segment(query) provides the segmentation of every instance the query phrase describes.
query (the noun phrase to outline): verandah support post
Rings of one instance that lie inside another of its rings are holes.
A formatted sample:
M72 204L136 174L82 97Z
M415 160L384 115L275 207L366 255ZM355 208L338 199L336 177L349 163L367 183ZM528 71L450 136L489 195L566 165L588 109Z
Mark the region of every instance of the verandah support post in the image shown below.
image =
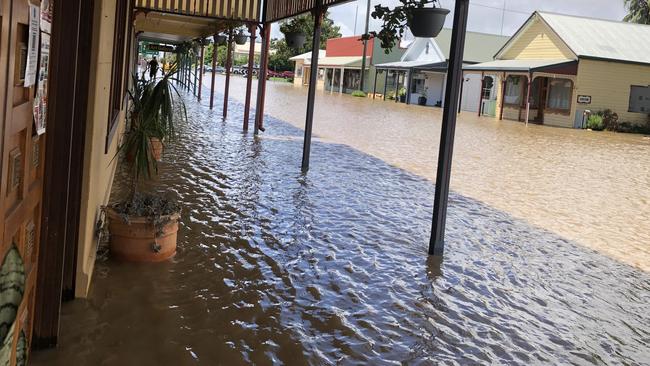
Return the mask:
M503 74L502 78L501 99L501 105L499 117L499 120L503 120L504 109L505 105L505 95L507 83L506 73L504 71Z
M485 86L485 73L483 70L481 73L481 87L479 95L478 114L479 118L482 114L483 93L484 92Z
M210 101L210 108L212 111L214 104L215 85L216 77L216 64L218 52L218 45L216 42L216 37L219 35L215 33L214 38L213 46L212 65L211 90Z
M200 57L199 79L198 96L198 100L201 101L202 99L202 88L203 84L202 84L204 68L204 58L205 46L203 45L201 46Z
M375 69L374 85L373 88L373 99L372 97L373 101L376 97L377 86L377 82L379 70Z
M383 98L384 102L386 100L386 96L387 92L388 82L389 70L387 69L385 70L384 71L385 74L384 79L384 83Z
M525 122L526 126L527 126L529 122L530 110L530 105L531 89L533 80L532 79L532 73L529 73L528 78L527 88L526 105L526 113Z
M230 79L231 73L232 63L232 59L233 29L230 27L228 37L227 53L226 62L226 72L224 92L223 119L226 119L228 114L229 98Z
M302 172L305 173L309 170L312 132L314 111L315 103L315 96L317 83L321 33L321 29L324 11L322 5L322 0L317 0L316 7L314 11L314 25L310 75L310 80L308 94L306 121L304 137L302 164Z
M249 125L250 110L251 104L252 85L252 81L254 70L255 48L256 33L257 27L253 24L249 26L250 40L250 44L248 64L248 69L246 89L243 129L244 131L248 131Z
M459 103L463 59L469 7L469 0L456 0L451 45L445 104L443 112L442 128L435 193L432 231L429 248L429 255L443 256L445 231L453 153L453 148L457 115L456 110Z
M193 94L196 96L198 96L198 92L197 90L198 84L199 70L198 72L199 66L198 57L196 54L194 57L194 77Z
M264 23L262 27L261 35L262 39L262 50L260 68L258 75L259 82L258 83L256 110L254 133L258 135L259 130L264 131L263 123L264 117L264 108L266 89L266 83L268 68L268 62L270 45L271 29L271 23Z
M367 0L367 10L366 15L365 32L363 38L363 52L361 69L360 80L360 90L365 92L365 72L366 68L367 50L368 43L369 25L371 9L371 0Z

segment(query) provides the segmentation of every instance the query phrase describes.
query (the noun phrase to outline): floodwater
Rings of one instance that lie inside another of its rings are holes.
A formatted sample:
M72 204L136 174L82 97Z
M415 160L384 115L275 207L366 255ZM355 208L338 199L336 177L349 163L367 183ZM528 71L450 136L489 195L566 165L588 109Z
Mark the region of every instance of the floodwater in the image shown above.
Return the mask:
M190 105L190 124L176 146L167 152L159 181L181 199L185 208L179 238L179 253L172 262L156 265L140 265L103 261L97 263L90 298L64 305L59 350L33 353L33 365L440 365L509 364L650 365L650 274L609 257L480 200L454 191L450 202L446 259L442 263L426 257L434 189L431 180L372 155L328 139L314 139L312 167L307 176L300 173L302 131L279 119L267 117L267 132L257 138L241 132L242 105L232 102L230 118L223 123L219 107L213 113L204 106ZM513 177L530 169L486 155L486 148L518 155L516 147L497 147L498 135L492 132L484 141L474 141L476 160L487 159L495 166L477 163L476 184L485 184L485 175L508 171L502 180L526 181ZM330 98L328 108L322 103L317 113L336 113L351 124L332 123L365 136L349 115L351 102ZM530 164L539 166L542 156L557 156L558 151L543 150ZM393 136L407 157L411 145ZM460 152L470 150L467 137L460 138ZM559 173L539 170L531 179ZM534 142L533 129L519 133ZM587 221L596 221L601 213L589 212ZM525 194L502 192L516 201ZM270 94L272 106L285 97ZM495 126L508 132L519 126ZM464 178L457 173L454 187ZM417 122L398 120L401 125ZM636 215L630 221L645 219Z
M626 263L650 272L650 136L593 132L524 124L517 122L480 118L470 113L462 113L457 129L451 187L454 191L475 199ZM435 181L442 112L438 109L353 98L346 95L318 93L313 132L326 141L345 144L405 170ZM307 88L295 87L289 83L269 83L266 113L304 129ZM243 78L234 78L232 96L243 100L245 84Z

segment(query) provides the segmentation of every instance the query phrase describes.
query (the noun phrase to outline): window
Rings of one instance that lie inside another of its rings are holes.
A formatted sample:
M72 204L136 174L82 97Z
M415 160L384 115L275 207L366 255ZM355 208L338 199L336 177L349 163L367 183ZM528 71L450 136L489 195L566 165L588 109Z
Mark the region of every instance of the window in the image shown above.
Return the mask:
M129 68L125 69L125 53L127 45L126 39L127 35L127 27L130 11L129 0L117 0L116 8L113 47L113 51L111 83L109 107L109 116L105 150L107 153L116 129L119 114L122 109L124 98L126 94L125 75Z
M492 91L494 84L494 79L490 76L485 76L484 79L482 86L482 99L487 100L491 100L492 98Z
M566 79L552 79L549 84L547 107L549 109L555 110L563 112L568 112L571 107L573 87L573 81Z
M631 86L629 108L629 112L638 113L650 113L650 86Z
M300 65L296 68L296 75L294 76L301 78L303 75L303 67L304 66Z
M425 81L426 81L423 75L419 74L418 74L414 76L413 77L411 84L411 93L416 94L424 94L425 92Z
M508 76L506 81L505 98L504 103L507 105L511 105L520 106L522 101L523 79L521 76Z

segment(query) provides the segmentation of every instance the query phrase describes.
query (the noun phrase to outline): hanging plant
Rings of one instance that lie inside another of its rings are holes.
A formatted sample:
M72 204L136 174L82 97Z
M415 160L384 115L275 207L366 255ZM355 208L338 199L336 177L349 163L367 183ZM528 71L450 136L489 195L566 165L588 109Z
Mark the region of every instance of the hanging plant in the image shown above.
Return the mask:
M290 48L295 49L301 49L304 45L306 41L306 35L303 31L299 23L295 21L289 21L281 25L281 32L284 33L286 43Z
M227 36L222 34L221 34L214 36L214 42L217 46L221 46L226 44L227 42Z
M415 37L422 37L427 38L436 37L443 28L446 18L450 11L449 9L441 8L439 0L398 0L403 4L392 9L386 6L376 5L375 9L371 15L374 19L378 19L383 22L382 29L378 32L371 32L372 36L377 38L381 41L381 45L387 54L394 48L398 40L403 37L407 25ZM433 7L426 7L429 3Z
M247 43L248 37L246 34L244 34L243 30L240 29L237 34L234 35L234 39L235 43L239 45L243 45Z

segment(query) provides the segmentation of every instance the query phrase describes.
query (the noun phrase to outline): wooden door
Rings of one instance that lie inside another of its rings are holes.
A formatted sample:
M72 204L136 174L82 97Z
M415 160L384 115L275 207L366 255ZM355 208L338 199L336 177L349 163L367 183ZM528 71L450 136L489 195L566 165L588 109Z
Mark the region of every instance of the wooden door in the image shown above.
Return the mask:
M2 4L2 35L0 39L0 86L3 90L0 98L4 112L2 116L2 169L0 183L0 262L0 284L4 302L0 306L9 312L0 312L0 334L2 341L0 352L0 364L25 365L31 341L32 325L40 227L45 136L36 136L33 124L33 106L35 87L24 88L25 65L29 40L29 2L24 0L0 0Z

